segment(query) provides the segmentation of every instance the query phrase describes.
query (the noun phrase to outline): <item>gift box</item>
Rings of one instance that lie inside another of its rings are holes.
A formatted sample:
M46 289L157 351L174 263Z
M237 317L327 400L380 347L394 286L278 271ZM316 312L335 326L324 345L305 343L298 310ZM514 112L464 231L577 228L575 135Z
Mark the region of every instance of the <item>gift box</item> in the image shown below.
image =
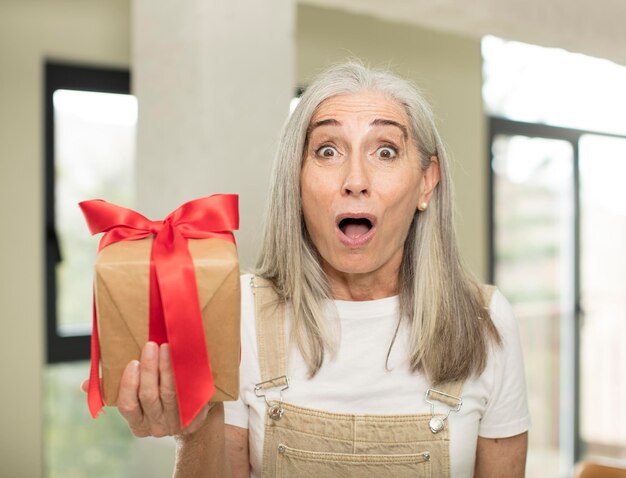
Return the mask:
M231 231L238 228L237 195L216 195L187 202L161 221L151 221L134 211L99 200L86 201L80 204L92 234L104 232L95 265L91 368L88 401L91 414L95 417L104 404L115 405L122 374L129 362L140 357L143 346L148 340L169 344L182 426L188 424L208 401L234 400L238 398L240 349L240 293L238 260L235 242ZM102 367L102 385L99 381L100 363Z
M106 405L115 405L122 373L131 360L139 359L141 351L149 336L149 273L152 238L138 240L117 242L102 249L98 255L95 266L95 293L103 385L103 400ZM218 239L188 239L188 245L193 261L206 344L211 366L215 387L211 401L237 400L239 390L240 328L240 288L237 252L234 244Z

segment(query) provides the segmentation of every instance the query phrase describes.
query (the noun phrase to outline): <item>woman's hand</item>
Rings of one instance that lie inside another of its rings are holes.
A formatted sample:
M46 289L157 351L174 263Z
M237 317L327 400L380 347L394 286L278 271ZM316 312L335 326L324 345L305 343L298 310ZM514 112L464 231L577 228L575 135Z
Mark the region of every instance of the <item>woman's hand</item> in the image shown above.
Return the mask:
M153 436L160 437L171 435L176 436L177 447L174 478L191 478L219 476L224 477L232 477L232 472L227 457L223 408L221 403L215 403L213 407L209 404L205 405L191 423L181 430L174 380L168 345L164 344L160 346L153 342L148 342L143 348L140 361L135 360L129 363L122 376L116 405L120 413L128 423L131 431L137 437ZM237 444L239 449L244 450L245 454L230 453L234 459L240 460L236 464L238 470L250 470L247 454L247 429L245 435L239 434L232 435L228 442ZM81 384L84 391L88 390L88 379Z
M143 348L140 361L131 361L126 368L121 378L118 396L116 403L118 410L128 423L131 432L138 437L144 437L148 436L161 437L169 435L184 435L193 433L203 426L207 421L210 405L205 405L191 423L182 430L180 423L175 386L168 345L164 343L160 346L153 342L147 342ZM83 390L87 389L88 381L84 381L82 386Z

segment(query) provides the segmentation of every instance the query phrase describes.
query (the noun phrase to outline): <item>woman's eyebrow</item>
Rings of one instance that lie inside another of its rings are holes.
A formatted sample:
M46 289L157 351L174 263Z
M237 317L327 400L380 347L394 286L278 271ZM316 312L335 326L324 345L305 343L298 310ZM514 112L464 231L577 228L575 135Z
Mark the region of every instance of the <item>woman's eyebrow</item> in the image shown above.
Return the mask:
M408 130L406 126L393 120L385 119L374 119L370 124L370 126L387 126L389 125L398 127L402 132L405 140L408 139Z
M307 130L307 136L316 128L318 127L330 125L331 126L341 126L341 124L338 120L330 118L331 119L325 119L316 121L310 124L308 129Z

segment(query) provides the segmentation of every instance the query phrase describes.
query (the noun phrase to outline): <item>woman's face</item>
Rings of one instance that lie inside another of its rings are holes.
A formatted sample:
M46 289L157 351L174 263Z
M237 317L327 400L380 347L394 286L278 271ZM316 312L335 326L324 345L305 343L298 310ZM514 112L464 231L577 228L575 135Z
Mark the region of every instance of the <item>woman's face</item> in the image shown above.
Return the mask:
M309 127L307 147L301 171L301 189L304 220L311 238L322 258L322 265L331 283L338 278L343 281L370 276L382 284L391 282L396 284L405 239L417 208L424 202L428 203L439 178L439 167L435 156L426 172L421 170L417 146L411 136L407 114L399 103L377 92L364 91L330 98L320 104L313 115Z

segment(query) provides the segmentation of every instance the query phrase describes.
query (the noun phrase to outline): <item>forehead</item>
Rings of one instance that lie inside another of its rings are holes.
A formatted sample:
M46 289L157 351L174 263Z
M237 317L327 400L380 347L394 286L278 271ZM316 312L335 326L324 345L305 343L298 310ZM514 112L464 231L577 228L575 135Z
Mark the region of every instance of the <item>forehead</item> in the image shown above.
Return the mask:
M400 123L408 128L408 118L404 107L397 101L379 92L371 91L363 91L357 93L345 94L334 96L327 99L318 105L311 119L310 124L328 119L336 119L342 122L348 120L360 121L358 120L370 121L373 119L385 119L394 121Z

